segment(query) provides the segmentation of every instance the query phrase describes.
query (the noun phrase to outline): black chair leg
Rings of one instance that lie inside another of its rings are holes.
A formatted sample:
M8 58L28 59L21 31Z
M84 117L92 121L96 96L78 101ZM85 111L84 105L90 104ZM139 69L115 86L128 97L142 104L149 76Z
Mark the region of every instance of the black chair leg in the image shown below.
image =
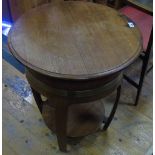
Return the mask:
M148 46L147 49L143 54L144 55L140 55L140 57L142 60L142 68L140 77L138 85L137 83L136 83L131 79L125 75L124 74L124 79L126 80L136 88L137 88L137 92L136 99L134 105L136 106L138 103L139 99L143 84L145 75L148 71L147 70L148 63L151 50L152 46L153 38L153 28L152 26L151 34L149 40ZM150 71L153 67L153 66L148 70Z
M138 86L136 98L135 103L134 105L137 106L139 99L141 93L144 80L146 72L147 72L147 68L149 59L149 55L147 56L145 56L143 60L142 69L140 76L140 78Z
M151 67L147 69L146 74L147 74L153 69L153 65L151 65Z
M106 121L102 121L106 123L105 124L103 128L103 130L107 130L107 129L109 126L113 118L117 108L120 97L121 89L121 84L117 89L117 93L115 102L112 109L110 114L108 118L106 118Z

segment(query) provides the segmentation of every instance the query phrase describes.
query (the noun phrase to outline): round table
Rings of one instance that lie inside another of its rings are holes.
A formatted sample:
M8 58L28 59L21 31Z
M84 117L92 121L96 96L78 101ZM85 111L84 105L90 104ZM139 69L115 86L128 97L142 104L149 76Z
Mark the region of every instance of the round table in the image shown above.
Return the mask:
M82 105L86 105L86 113L91 109L93 109L94 116L92 118L92 114L84 114L79 119L84 118L93 119L93 122L97 121L105 123L103 129L107 129L114 116L119 99L121 86L122 71L136 59L139 55L142 47L141 40L141 36L136 26L132 27L132 28L128 26L128 19L118 12L113 9L103 5L96 4L89 2L67 1L63 2L46 4L31 10L22 16L14 25L9 34L8 42L9 48L13 55L22 63L26 66L26 76L32 89L33 94L40 111L42 112L44 103L41 98L41 93L48 98L48 104L54 108L54 126L57 136L59 147L61 151L66 151L68 132L69 124L68 120L73 117L68 113L70 106L75 105L72 112L71 108L70 111L73 115L78 111L83 110ZM104 109L103 105L99 105L96 101L111 93L117 89L116 99L109 116L107 117L104 116ZM89 125L86 127L84 122L81 127L79 123L77 129L77 134L73 134L73 136L81 136L92 133L96 127L92 129ZM73 121L75 125L77 123Z

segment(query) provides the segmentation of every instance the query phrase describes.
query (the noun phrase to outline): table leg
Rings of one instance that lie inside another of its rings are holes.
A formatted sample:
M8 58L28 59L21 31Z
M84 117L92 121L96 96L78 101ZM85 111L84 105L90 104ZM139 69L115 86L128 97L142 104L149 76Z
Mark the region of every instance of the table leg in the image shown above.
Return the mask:
M41 95L34 89L31 87L34 98L41 113L42 113L43 103L42 98L41 100Z
M55 121L56 125L56 131L58 143L60 150L64 152L67 152L67 122L68 108L68 104L67 104L62 101L59 101L62 103L56 103L55 116L56 120L55 118L56 123Z
M120 96L121 91L121 87L120 85L117 89L117 93L115 102L112 109L110 114L108 118L107 118L103 121L105 124L103 128L103 130L107 130L107 129L109 126L113 118L117 108Z

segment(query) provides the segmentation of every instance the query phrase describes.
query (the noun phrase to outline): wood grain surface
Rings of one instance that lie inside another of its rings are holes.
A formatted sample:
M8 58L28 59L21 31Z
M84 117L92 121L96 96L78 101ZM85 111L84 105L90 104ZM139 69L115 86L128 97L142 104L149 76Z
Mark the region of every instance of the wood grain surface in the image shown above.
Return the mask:
M127 20L118 12L106 6L97 4L90 3L90 2L67 1L53 4L46 4L40 7L31 10L21 17L15 24L9 34L9 47L14 56L25 65L41 73L52 76L67 78L81 79L106 75L123 69L131 63L139 55L141 48L141 37L139 31L136 26L130 29L127 25Z

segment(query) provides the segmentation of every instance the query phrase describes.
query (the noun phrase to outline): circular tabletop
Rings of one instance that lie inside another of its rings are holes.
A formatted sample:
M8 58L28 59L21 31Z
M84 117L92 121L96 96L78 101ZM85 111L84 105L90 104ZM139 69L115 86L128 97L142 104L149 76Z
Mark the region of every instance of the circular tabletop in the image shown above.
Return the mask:
M139 54L142 46L140 33L137 27L130 28L128 25L128 20L117 11L109 7L102 5L89 2L66 1L55 4L46 4L31 10L22 16L14 25L9 34L8 44L10 49L14 56L26 66L40 73L54 77L76 79L83 79L94 78L111 74L120 71L132 63Z

